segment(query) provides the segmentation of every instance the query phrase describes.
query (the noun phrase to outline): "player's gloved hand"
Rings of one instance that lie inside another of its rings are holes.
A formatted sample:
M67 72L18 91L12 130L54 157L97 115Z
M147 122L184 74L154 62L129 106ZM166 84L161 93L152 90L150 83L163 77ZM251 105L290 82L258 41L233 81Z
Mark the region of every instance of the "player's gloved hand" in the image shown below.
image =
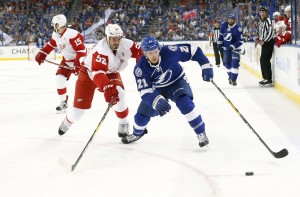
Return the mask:
M78 75L81 68L81 64L79 60L75 60L74 65L74 74L77 76Z
M210 79L213 79L214 74L213 71L212 67L213 67L209 62L208 64L202 65L202 77L204 81L210 82Z
M36 62L37 62L40 66L42 62L43 63L47 56L48 55L45 51L41 50L40 50L35 57Z
M232 48L230 47L223 47L223 50L228 52L232 50Z
M152 107L158 112L160 116L163 116L170 111L171 107L167 100L162 96L160 95L158 95L154 100L152 104Z
M109 83L105 85L104 84L103 89L105 100L106 102L111 103L113 104L111 105L115 105L119 100L119 96L118 95L119 93L115 84Z

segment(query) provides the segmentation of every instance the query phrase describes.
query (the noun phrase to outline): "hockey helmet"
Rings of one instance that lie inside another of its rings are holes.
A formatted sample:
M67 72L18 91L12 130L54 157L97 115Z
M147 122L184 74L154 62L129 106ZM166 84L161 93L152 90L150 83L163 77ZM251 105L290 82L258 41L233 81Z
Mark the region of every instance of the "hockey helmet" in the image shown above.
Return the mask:
M284 11L287 12L291 11L291 6L289 5L285 7Z
M143 52L150 51L155 50L153 49L159 48L159 42L156 40L157 39L151 36L146 36L146 37L142 39L141 45Z
M273 15L273 17L278 16L279 18L280 14L279 12L274 12Z
M108 41L109 39L109 37L122 37L123 35L123 31L119 25L115 24L109 24L106 26L105 33L106 34Z
M265 6L261 6L260 9L261 13L263 11L268 12L269 11L267 7Z
M55 31L57 32L59 28L59 27L63 27L66 26L67 22L66 17L62 14L58 14L60 15L57 15L53 17L51 22L51 26L53 26Z
M233 14L229 14L227 18L227 19L231 19L230 18L234 20L235 20L235 15Z

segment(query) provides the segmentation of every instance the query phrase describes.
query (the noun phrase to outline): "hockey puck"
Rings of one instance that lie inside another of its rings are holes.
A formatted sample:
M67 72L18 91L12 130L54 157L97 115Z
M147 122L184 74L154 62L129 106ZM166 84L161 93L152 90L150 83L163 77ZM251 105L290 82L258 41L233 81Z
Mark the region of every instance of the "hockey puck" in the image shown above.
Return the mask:
M248 176L253 176L254 174L254 172L245 172L245 175Z

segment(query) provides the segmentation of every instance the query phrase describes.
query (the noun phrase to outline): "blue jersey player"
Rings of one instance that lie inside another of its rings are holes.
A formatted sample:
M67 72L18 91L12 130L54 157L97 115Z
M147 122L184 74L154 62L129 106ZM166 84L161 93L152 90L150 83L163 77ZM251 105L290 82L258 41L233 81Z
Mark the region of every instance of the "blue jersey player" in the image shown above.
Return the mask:
M178 62L185 62L191 60L196 61L202 66L202 76L203 80L208 81L213 78L213 71L212 66L207 58L199 47L189 44L167 45L160 47L158 42L154 37L148 36L143 39L141 44L144 55L138 62L134 69L134 74L136 79L137 87L142 99L134 118L133 133L121 139L124 144L131 143L139 139L147 132L146 128L151 118L158 115L162 116L169 112L171 108L169 100L175 102L180 111L186 118L188 122L198 136L200 147L204 147L208 148L209 141L205 132L205 126L200 113L193 101L193 96L191 88L186 80L186 76L181 66Z
M228 16L228 21L223 23L221 26L218 42L218 45L219 49L223 50L223 61L227 70L227 72L229 76L228 81L229 79L229 84L235 86L237 85L236 81L238 76L238 71L240 59L240 55L241 47L243 43L242 29L235 23L235 16L232 14Z

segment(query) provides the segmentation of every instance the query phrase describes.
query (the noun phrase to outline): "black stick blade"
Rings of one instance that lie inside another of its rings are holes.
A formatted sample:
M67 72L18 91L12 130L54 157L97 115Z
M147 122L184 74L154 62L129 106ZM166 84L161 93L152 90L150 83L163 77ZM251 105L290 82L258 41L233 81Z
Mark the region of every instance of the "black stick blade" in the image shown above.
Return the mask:
M288 150L284 148L283 150L282 148L282 150L278 152L273 154L275 158L282 158L287 156L288 154Z

